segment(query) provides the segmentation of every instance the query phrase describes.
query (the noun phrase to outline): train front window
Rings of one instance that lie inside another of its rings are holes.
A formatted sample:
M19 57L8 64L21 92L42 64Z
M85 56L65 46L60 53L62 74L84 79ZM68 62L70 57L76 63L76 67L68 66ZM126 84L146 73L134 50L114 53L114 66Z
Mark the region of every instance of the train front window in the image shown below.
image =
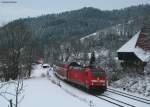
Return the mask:
M105 74L106 73L102 70L92 69L91 72L92 70L92 75L95 77L104 76Z

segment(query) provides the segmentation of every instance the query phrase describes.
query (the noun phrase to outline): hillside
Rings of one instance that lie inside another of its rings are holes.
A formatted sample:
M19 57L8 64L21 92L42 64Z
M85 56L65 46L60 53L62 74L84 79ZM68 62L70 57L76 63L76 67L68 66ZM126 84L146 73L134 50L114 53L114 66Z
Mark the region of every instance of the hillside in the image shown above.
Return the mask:
M78 10L71 11L55 14L44 15L39 17L31 18L30 17L23 19L19 19L9 23L1 28L0 33L1 40L3 44L1 48L4 50L4 46L7 46L9 42L3 43L4 38L4 35L10 34L10 31L7 33L5 32L9 29L13 32L19 32L19 28L25 32L27 32L28 37L25 38L28 39L28 43L24 43L25 47L32 48L32 52L33 56L33 59L40 57L44 58L46 62L56 63L62 61L69 61L71 55L72 56L76 57L80 56L79 53L86 53L90 52L94 49L95 50L107 49L114 52L124 43L133 36L134 33L140 29L143 23L148 23L150 15L150 5L140 5L138 6L134 6L118 10L107 11L103 11L95 8L90 7L86 7ZM97 37L99 37L98 41L89 40L85 43L80 43L80 38L93 33L96 32L103 31L107 34L102 33ZM111 45L106 44L111 42ZM28 47L27 44L31 44ZM115 29L115 34L114 32ZM7 48L10 46L6 47Z

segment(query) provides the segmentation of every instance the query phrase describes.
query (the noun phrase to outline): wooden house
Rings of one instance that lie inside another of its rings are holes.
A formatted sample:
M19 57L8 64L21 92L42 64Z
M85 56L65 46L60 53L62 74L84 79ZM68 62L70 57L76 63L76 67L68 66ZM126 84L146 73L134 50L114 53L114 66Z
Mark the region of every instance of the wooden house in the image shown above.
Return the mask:
M144 26L141 30L126 43L117 51L118 54L118 58L121 62L121 64L124 70L128 72L138 72L142 73L144 70L144 68L149 60L150 60L150 27L146 26Z

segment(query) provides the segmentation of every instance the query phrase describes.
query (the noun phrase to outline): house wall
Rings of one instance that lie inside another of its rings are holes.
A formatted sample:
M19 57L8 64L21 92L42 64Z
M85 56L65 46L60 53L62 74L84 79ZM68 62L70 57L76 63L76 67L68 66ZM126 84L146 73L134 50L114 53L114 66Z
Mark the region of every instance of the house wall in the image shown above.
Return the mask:
M120 63L122 67L124 72L134 72L143 73L144 72L144 68L146 65L146 63L141 61L134 53L130 52L118 52L118 57L120 61Z

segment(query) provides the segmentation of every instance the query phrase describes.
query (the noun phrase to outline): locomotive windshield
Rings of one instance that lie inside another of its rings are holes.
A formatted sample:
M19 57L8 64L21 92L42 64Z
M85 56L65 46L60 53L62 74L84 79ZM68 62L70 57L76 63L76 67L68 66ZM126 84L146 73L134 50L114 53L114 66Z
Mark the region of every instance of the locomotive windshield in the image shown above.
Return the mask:
M92 71L92 75L95 77L104 76L105 75L105 71L96 69L94 69L90 70Z

